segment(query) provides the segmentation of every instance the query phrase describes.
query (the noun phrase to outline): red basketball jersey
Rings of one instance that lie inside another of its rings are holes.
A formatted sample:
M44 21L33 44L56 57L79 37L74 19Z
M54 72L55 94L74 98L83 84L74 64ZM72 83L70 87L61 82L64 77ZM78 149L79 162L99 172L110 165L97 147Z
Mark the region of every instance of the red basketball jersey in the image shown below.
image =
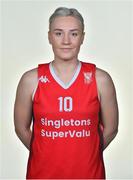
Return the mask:
M98 129L99 125L99 121L100 103L98 99L98 95L95 76L96 66L92 64L80 61L71 80L68 84L64 84L59 78L56 74L52 65L52 62L40 65L39 64L38 71L38 84L33 100L33 134L31 143L29 159L27 169L27 179L105 179L105 172L103 160L103 155L100 141L100 137Z

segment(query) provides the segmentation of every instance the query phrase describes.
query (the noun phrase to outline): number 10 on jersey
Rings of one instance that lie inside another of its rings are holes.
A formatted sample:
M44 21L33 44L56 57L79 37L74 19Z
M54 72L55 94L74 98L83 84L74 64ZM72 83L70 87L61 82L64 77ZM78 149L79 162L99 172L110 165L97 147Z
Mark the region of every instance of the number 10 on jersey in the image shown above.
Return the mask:
M60 97L58 98L59 102L59 111L61 112L66 111L64 112L68 112L72 111L73 105L73 101L72 97Z

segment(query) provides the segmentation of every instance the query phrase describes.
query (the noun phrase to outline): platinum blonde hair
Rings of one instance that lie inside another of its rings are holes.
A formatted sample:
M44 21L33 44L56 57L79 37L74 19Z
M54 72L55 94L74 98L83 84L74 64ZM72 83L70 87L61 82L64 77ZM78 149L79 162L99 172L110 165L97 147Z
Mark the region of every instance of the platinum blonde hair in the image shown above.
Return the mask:
M73 8L59 7L59 9L58 7L50 17L49 20L49 30L50 28L52 23L55 19L57 17L71 16L74 17L80 21L82 27L82 31L84 31L84 20L82 16L78 11L78 10Z

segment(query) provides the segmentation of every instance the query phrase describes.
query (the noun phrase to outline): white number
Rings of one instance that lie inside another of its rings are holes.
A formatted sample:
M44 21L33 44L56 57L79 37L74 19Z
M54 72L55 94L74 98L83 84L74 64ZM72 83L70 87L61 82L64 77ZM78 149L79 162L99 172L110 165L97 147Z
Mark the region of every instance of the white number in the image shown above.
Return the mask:
M59 98L59 111L62 112L63 110L63 97L59 97L58 100Z
M57 98L59 99L59 111L62 112L63 110L67 112L73 111L72 110L72 98L70 97L66 97L64 98L62 97Z

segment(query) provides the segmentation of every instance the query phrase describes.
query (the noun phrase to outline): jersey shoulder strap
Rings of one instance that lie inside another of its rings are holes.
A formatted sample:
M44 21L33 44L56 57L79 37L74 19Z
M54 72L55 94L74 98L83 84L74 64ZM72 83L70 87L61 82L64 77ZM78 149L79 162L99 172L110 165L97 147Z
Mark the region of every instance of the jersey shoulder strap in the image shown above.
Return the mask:
M48 71L49 63L44 63L46 64L39 64L38 67L38 78L39 78L45 75L46 72Z
M94 74L96 70L96 65L92 63L84 62L83 63L84 70L93 72Z

